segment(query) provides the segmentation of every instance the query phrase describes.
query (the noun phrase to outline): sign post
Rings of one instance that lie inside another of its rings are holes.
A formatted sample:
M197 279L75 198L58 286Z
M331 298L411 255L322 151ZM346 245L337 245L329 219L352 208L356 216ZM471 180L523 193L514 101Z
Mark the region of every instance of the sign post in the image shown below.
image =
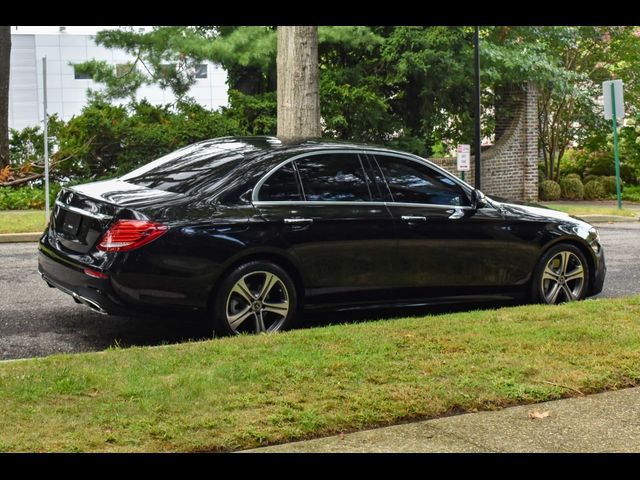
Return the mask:
M43 90L44 130L44 153L45 187L45 222L49 221L49 213L50 209L49 200L49 163L48 140L48 130L47 107L47 87L46 56L42 57L43 67Z
M457 146L457 169L461 174L461 178L464 182L465 178L465 172L470 170L470 145L466 144L462 144Z
M617 118L624 119L623 85L622 80L604 81L603 84L604 106L604 113L605 119L611 119L613 132L614 146L614 154L616 181L617 203L618 208L622 209L619 153L617 123Z

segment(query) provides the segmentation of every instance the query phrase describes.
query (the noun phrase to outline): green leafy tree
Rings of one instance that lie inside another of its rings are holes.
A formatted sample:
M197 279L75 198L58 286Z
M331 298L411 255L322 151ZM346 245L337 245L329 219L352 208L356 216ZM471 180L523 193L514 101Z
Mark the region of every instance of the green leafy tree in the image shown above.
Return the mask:
M459 142L469 143L473 135L473 72L472 27L336 27L319 27L320 102L324 136L389 144L425 155L450 151ZM636 27L528 27L482 27L481 32L481 56L483 95L483 135L491 135L496 114L495 103L502 93L525 81L535 83L539 91L539 119L540 145L546 178L559 179L561 159L570 145L580 145L592 151L607 146L606 128L598 101L602 81L616 76L625 80L625 94L631 109L640 97L640 41ZM134 63L146 76L146 83L156 82L183 98L193 80L188 67L205 59L220 63L228 73L231 105L224 111L250 132L275 133L275 121L268 118L275 114L276 62L276 26L183 27L156 27L152 32L106 31L98 33L95 41L108 47L125 49L135 57ZM130 97L135 88L136 75L112 78L102 71L108 98ZM175 73L162 68L167 62L178 62ZM94 78L100 79L101 65L93 65ZM234 105L242 108L233 112Z
M548 27L498 27L486 30L483 51L485 60L484 73L489 82L494 84L527 81L533 81L539 88L539 117L540 145L544 163L544 171L546 178L558 180L560 175L560 162L570 144L583 145L593 149L602 148L606 143L607 126L602 116L602 108L597 99L602 95L601 82L622 74L629 85L627 100L637 101L640 90L638 70L640 59L640 40L634 27L592 27L586 26Z

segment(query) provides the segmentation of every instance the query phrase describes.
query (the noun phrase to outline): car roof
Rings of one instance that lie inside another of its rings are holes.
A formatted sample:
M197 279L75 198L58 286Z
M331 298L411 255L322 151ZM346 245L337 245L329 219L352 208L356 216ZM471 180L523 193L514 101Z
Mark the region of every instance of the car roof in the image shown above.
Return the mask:
M328 139L310 139L285 143L276 137L272 136L229 136L206 140L197 143L208 145L214 150L223 149L228 150L231 152L244 154L246 158L257 158L266 155L270 156L276 153L278 157L283 157L289 154L329 149L346 149L361 150L365 149L400 153L411 155L406 153L393 150L383 146L370 144Z

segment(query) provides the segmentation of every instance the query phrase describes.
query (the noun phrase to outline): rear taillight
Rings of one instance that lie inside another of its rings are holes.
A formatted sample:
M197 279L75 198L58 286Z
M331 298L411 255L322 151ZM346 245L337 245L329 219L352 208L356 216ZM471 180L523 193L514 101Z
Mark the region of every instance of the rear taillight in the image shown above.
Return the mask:
M134 220L117 220L102 237L97 245L97 249L106 252L116 252L129 251L138 248L151 242L166 232L169 227L152 221Z

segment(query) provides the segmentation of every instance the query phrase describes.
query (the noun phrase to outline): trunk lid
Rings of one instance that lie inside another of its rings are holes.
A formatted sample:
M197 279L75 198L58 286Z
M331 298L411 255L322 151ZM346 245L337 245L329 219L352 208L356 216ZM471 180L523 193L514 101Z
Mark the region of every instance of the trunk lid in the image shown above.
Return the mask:
M179 194L135 185L118 180L106 180L63 189L56 200L51 218L50 233L60 245L69 251L82 254L92 250L99 238L106 232L113 220L120 218L137 218L141 216L137 212L143 211L147 207L157 207L159 203L183 196Z

